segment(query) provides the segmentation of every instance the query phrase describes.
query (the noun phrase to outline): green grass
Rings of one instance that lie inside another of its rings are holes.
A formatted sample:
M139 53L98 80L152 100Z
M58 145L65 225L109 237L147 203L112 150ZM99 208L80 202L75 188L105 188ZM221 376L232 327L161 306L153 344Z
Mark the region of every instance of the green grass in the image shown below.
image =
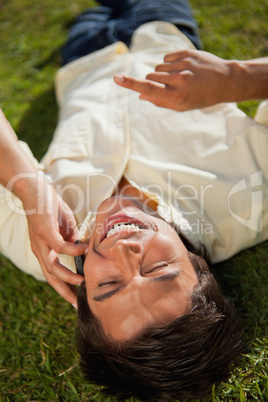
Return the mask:
M87 384L82 380L74 340L76 317L75 311L46 284L38 282L17 270L8 260L1 256L0 264L0 401L117 401L103 395L100 388ZM46 0L35 2L28 0L10 0L0 6L0 104L20 138L28 142L37 158L43 155L50 141L57 118L57 110L53 89L53 77L60 64L60 50L72 21L78 13L94 3L86 0L71 2L60 0ZM243 252L226 262L215 267L215 273L226 294L234 300L250 341L249 347L229 381L214 388L207 401L242 401L249 400L264 401L268 400L267 359L267 328L268 242ZM230 0L222 2L215 0L192 0L195 15L199 23L204 49L224 58L234 58L243 59L268 55L268 2L261 0ZM247 102L239 106L253 117L256 110L257 102Z

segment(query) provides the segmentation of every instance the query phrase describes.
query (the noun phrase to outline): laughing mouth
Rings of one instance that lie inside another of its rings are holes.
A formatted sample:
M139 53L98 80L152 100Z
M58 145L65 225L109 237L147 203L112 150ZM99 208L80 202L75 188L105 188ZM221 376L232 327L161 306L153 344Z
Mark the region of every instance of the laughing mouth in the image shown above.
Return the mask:
M135 223L125 222L121 222L113 225L109 228L106 234L105 238L108 238L113 235L125 231L123 232L127 231L128 233L132 232L136 232L140 230L148 230L150 229L146 226L141 224Z

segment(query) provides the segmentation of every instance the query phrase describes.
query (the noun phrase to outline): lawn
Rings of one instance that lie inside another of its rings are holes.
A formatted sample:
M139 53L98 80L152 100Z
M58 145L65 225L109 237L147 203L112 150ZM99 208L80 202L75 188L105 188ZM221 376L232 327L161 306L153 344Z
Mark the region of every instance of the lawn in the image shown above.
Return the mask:
M84 383L81 376L75 345L76 314L73 308L57 295L47 284L38 282L17 270L7 259L0 257L0 401L116 401L116 398L106 398L99 387ZM53 78L60 64L60 49L65 39L70 25L77 14L95 2L86 0L68 1L43 0L34 2L29 0L9 0L0 4L0 105L16 131L20 139L27 141L38 159L43 155L51 139L57 118L57 109L53 89ZM268 316L267 290L268 280L268 242L251 249L242 252L227 262L214 267L214 271L226 294L235 301L249 340L249 347L228 381L215 387L207 401L244 401L249 400L268 401L267 356L268 342L267 338ZM268 3L264 0L228 0L223 2L216 0L192 0L195 15L199 23L204 49L224 58L242 59L266 56L268 51ZM239 106L251 116L255 113L258 102L246 102Z

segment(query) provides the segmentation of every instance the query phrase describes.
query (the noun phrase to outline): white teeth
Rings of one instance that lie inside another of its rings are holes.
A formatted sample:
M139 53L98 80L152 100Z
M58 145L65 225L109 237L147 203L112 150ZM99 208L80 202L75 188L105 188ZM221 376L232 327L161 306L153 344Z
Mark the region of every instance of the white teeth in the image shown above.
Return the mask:
M143 228L139 228L141 227L137 224L123 223L119 223L112 226L107 233L106 238L107 238L112 235L122 231L130 231L135 230L135 231L139 230L143 230Z

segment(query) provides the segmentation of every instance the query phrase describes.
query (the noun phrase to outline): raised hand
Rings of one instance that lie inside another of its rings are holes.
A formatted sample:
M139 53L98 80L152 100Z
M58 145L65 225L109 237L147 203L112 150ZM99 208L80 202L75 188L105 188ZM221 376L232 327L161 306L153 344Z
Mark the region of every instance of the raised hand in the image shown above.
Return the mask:
M226 60L220 58L207 52L194 50L183 50L165 55L164 63L156 66L155 71L147 75L145 80L140 80L130 77L119 75L114 76L114 81L121 86L136 91L140 93L140 99L149 101L158 106L179 111L183 111L202 108L223 102L236 102L251 99L263 99L268 96L267 84L265 89L263 78L268 76L268 58L257 59L248 61Z

